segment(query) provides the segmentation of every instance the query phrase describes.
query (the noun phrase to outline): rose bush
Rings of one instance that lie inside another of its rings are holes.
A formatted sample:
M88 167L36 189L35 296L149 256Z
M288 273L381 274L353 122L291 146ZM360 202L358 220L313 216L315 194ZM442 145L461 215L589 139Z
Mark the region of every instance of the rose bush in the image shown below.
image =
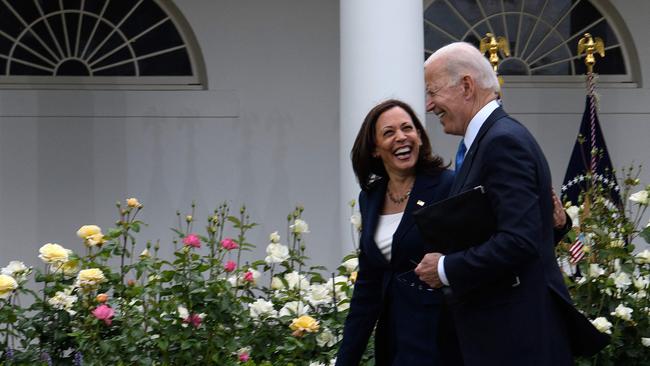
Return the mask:
M566 237L565 244L558 247L558 256L566 274L565 279L576 305L600 331L611 335L612 342L607 348L592 358L578 360L577 365L646 365L650 356L650 344L643 340L650 337L650 263L648 250L635 250L635 244L650 243L650 227L642 221L648 205L648 195L650 187L640 188L639 169L627 168L624 172L621 194L622 205L617 205L611 191L597 184L591 184L589 189L581 194L579 203L568 203L567 211L573 217L574 230ZM585 257L575 265L568 264L570 246L580 237L584 245Z
M305 240L310 228L302 217L303 209L298 207L287 218L286 240L277 231L270 234L265 259L245 261L243 254L254 246L245 239L248 231L255 227L243 207L237 215L231 215L228 205L221 205L205 219L202 230L195 230L196 218L193 204L191 213L183 217L178 213L177 238L170 245L176 248L171 259L158 256L161 243L147 243L144 248L137 248L136 237L143 223L137 218L144 206L135 198L118 205L118 226L103 233L101 228L95 224L81 226L77 232L85 247L85 255L75 253L59 244L48 243L39 248L40 268L28 268L22 262L12 261L3 269L0 278L0 365L7 365L128 365L300 365L321 366L330 365L336 353L358 263L355 254L346 257L336 273L324 276L322 267L308 265ZM41 289L34 293L26 283L33 279Z

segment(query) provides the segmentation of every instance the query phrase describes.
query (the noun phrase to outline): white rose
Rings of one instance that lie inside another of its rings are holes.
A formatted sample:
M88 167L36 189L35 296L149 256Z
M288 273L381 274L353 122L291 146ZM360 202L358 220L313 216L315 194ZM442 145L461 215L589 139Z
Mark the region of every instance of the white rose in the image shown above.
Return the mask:
M288 288L292 289L296 289L300 288L303 291L307 290L310 284L306 277L306 276L295 271L285 274L284 278L287 282Z
M641 252L638 253L634 256L637 258L637 262L642 264L646 264L650 263L650 250L646 249Z
M631 195L630 194L629 200L633 202L637 203L641 205L648 205L649 201L648 192L647 190L642 190L640 191L635 193Z
M272 279L271 284L271 288L275 290L279 290L284 288L284 284L280 278L276 276L275 275Z
M650 338L642 337L641 339L642 345L646 347L650 347Z
M302 315L306 315L308 312L308 306L299 301L292 301L286 303L279 312L279 317L288 316L298 317Z
M261 299L257 299L255 302L251 303L249 309L251 318L257 319L261 317L277 317L277 312L274 308L272 302Z
M330 288L325 284L314 284L309 287L309 290L307 296L307 300L311 305L315 307L319 305L326 304L332 302L332 297L330 293Z
M270 242L273 243L279 243L281 238L277 231L271 233L269 237Z
M633 282L635 287L639 290L642 290L647 288L650 283L650 279L649 276L644 276L642 277L637 277L633 278Z
M290 225L290 229L296 234L309 233L309 229L308 225L305 221L300 219L296 219L293 225Z
M579 208L576 206L571 206L565 210L568 215L572 221L572 226L575 227L579 227L580 218L579 217Z
M57 291L54 296L48 299L48 303L54 308L60 310L65 310L73 316L75 312L71 310L72 307L77 300L78 299L76 295L72 295L72 288L68 288L63 291Z
M0 274L5 274L3 275L11 276L18 279L19 278L28 271L28 269L23 262L13 260L15 261L10 261L8 265L0 270Z
M626 307L622 304L620 304L615 308L614 312L611 312L610 315L615 316L626 321L630 321L632 319L631 316L633 309Z
M342 290L343 285L348 283L348 277L344 276L337 276L332 279L330 279L327 283L328 288L330 289L330 294L333 288L334 290L335 288L336 294L335 292L337 300L346 297L346 292Z
M589 265L589 276L593 278L596 278L601 276L605 274L605 271L599 264L593 263Z
M271 264L276 263L280 263L286 261L289 257L289 250L287 246L277 243L272 242L267 246L266 250L267 256L265 259L266 263Z
M183 306L178 306L177 309L178 314L180 319L185 319L189 317L189 311Z
M346 270L349 273L351 273L357 270L358 266L358 258L354 257L356 258L351 258L346 261L342 263L342 265Z
M595 328L596 327L601 333L611 334L611 330L612 324L604 317L599 317L592 321L591 321Z
M614 279L615 286L619 289L623 290L629 287L632 283L630 276L627 273L623 272L619 272L618 274L611 274L610 277Z
M362 219L360 214L359 213L355 213L351 215L350 220L350 221L353 226L357 231L361 231L362 225Z
M348 310L350 306L350 302L348 301L344 301L346 302L341 301L337 306L337 310L340 311L346 311Z
M317 335L316 340L319 347L331 347L335 345L338 341L337 337L328 329L326 327L322 332Z
M236 287L241 284L237 276L229 276L227 279L227 280L230 284L232 287Z

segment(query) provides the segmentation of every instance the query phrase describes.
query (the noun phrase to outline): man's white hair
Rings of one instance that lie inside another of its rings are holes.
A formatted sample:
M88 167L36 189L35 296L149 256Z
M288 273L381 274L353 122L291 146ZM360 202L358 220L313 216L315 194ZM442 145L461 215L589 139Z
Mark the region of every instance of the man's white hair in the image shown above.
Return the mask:
M479 50L470 43L462 42L455 42L442 47L433 53L425 62L425 68L435 60L443 60L450 82L457 83L464 75L470 75L481 89L489 90L496 92L500 92L500 86L496 74L488 60L481 54Z

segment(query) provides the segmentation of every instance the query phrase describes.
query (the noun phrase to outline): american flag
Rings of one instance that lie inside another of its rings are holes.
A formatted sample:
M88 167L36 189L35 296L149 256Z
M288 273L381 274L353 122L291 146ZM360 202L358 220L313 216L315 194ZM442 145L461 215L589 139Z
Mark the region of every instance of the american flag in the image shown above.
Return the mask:
M577 263L583 258L585 254L584 249L584 238L583 234L580 234L576 239L576 240L572 245L569 250L570 254L570 263L575 265Z

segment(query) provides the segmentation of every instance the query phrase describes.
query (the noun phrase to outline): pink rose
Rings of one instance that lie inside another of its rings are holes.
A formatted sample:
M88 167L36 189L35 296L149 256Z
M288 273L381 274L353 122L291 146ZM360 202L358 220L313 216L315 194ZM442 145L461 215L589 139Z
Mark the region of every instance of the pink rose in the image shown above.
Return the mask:
M236 264L234 261L230 260L229 261L228 260L224 266L224 270L227 272L231 272L235 270L236 268Z
M231 238L226 238L221 241L221 243L222 247L227 250L231 250L236 249L238 248L238 244Z
M252 272L249 271L245 273L243 279L248 282L254 282L254 277Z
M248 353L246 352L243 352L238 355L240 363L241 362L246 362L248 361L250 357Z
M184 245L196 248L200 248L201 246L201 242L199 237L195 234L189 234L183 239L183 243Z
M103 320L106 325L111 325L112 321L112 319L111 319L114 315L114 310L106 304L102 304L93 310L92 313L97 319L102 320Z
M197 328L201 325L202 319L200 315L196 314L192 313L194 314L191 314L182 321L185 323L186 323L190 324L196 328Z

